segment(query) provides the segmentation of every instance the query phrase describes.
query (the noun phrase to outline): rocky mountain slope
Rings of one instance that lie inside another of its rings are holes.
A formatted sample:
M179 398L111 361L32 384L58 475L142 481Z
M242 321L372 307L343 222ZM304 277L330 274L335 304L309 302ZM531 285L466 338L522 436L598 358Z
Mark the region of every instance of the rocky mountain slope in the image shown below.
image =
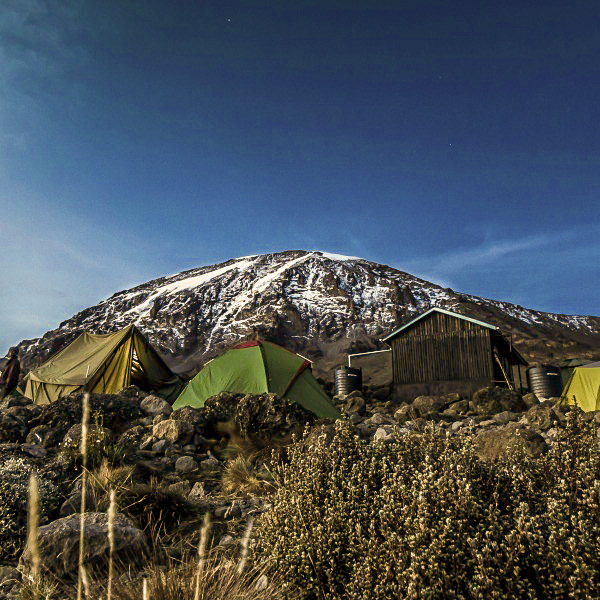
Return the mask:
M600 346L600 317L562 315L542 312L507 303L454 292L391 267L360 259L321 252L289 251L279 253L242 257L219 264L201 267L157 279L118 293L92 307L85 309L39 339L23 341L20 345L25 368L37 365L68 343L82 330L105 334L134 322L149 338L171 366L180 372L191 371L226 347L250 335L268 337L315 360L317 371L324 375L350 351L358 352L385 347L378 339L407 319L433 306L444 307L497 325L507 332L524 355L532 360L555 360L569 356L593 356Z

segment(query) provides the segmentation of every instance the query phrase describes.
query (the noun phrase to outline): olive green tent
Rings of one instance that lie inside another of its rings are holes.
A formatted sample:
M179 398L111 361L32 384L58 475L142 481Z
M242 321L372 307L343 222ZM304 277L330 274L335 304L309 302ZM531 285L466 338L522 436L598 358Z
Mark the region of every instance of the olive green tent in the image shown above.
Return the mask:
M577 405L583 410L587 412L600 410L600 361L577 367L576 367L564 389L561 398L561 402L572 405Z
M85 332L39 367L29 372L24 381L24 395L38 404L47 404L71 393L83 390L96 393L115 393L133 383L142 389L156 391L168 399L174 399L182 386L180 378L171 371L135 326L131 325L114 333L96 335Z
M241 344L225 352L217 358L209 362L188 384L173 406L174 410L185 406L202 407L208 398L224 391L232 393L257 394L271 392L298 404L318 417L335 419L341 416L312 374L308 360L273 343L262 341L249 341Z

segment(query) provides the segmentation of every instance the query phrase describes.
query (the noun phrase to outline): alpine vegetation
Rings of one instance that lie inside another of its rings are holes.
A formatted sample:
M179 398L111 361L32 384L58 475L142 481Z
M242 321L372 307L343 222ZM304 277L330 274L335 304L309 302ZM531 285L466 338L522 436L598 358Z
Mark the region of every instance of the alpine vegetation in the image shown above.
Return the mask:
M532 459L517 447L493 463L481 459L469 434L451 437L430 427L419 435L406 435L391 443L366 443L345 423L308 433L289 450L289 463L277 468L279 486L271 510L260 519L255 556L268 560L285 576L285 591L288 598L318 599L389 600L396 598L594 598L600 596L600 455L597 426L588 424L574 411L549 452Z

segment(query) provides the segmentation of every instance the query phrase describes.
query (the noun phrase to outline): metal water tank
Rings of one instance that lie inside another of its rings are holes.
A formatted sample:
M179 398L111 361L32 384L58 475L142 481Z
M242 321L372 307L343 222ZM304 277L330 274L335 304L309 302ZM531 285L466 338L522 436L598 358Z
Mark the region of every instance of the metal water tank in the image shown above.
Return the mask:
M560 368L556 366L544 364L528 368L526 372L529 390L539 397L548 398L560 396L563 388Z
M346 395L357 390L362 392L362 369L345 366L341 366L335 370L335 395Z

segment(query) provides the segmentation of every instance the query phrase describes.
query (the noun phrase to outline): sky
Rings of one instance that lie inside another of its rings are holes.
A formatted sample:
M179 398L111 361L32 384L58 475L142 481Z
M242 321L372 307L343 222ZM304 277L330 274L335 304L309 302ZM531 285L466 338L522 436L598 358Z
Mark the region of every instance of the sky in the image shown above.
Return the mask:
M551 312L600 315L600 60L600 3L590 0L545 0L486 2L471 0L179 0L0 0L0 352L24 338L33 338L115 292L160 276L245 255L293 249L320 250L356 256L390 265L454 289Z

